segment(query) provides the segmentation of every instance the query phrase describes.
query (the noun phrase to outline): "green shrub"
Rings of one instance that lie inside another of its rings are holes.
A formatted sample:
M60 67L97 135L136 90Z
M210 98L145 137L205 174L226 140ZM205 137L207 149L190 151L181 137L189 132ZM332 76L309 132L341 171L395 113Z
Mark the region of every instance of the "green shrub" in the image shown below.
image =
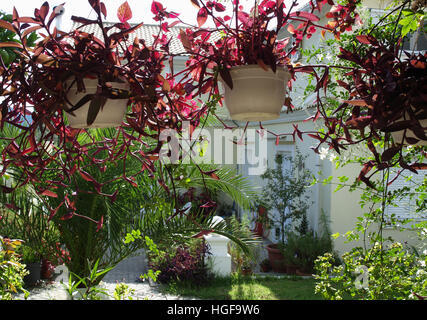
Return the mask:
M425 298L427 291L427 283L426 256L418 256L404 248L401 243L395 242L385 247L378 243L366 250L359 246L342 255L343 263L338 266L333 266L334 258L328 253L316 260L316 277L319 281L316 286L316 293L321 293L325 299L339 300L347 296L367 300L379 300L390 299L395 300Z
M329 238L317 235L316 233L311 230L305 234L301 235L294 232L288 233L287 242L284 248L284 254L287 262L298 267L302 272L311 273L314 271L314 261L320 256L328 252L332 252L332 243Z
M26 297L28 296L28 292L23 288L24 283L23 280L24 276L29 272L25 269L25 265L20 263L18 256L14 250L17 244L12 240L5 238L0 237L0 296L2 300L13 300L13 294L19 291L24 292Z

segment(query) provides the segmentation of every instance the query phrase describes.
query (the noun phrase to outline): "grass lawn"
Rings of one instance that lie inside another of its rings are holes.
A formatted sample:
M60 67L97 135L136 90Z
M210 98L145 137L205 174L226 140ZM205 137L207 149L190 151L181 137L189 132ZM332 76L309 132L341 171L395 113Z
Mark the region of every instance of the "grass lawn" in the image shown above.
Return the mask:
M222 300L319 300L323 298L319 295L314 294L315 279L305 279L297 277L285 278L268 277L264 278L260 277L252 277L233 275L230 277L217 277L200 286L187 282L177 282L162 286L161 290L166 293L184 296L194 297L199 299Z

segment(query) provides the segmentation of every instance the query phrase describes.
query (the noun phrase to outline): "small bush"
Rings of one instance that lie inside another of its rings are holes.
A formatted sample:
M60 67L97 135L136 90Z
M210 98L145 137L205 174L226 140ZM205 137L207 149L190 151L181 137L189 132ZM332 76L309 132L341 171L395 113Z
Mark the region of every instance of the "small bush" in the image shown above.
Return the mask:
M301 235L294 233L288 233L287 242L284 248L284 253L287 261L299 268L302 272L310 273L314 272L314 263L316 259L324 254L333 250L330 238L319 236L311 230L305 234Z
M206 243L202 241L197 241L189 244L182 244L172 248L165 248L157 254L148 256L150 260L149 267L154 271L160 271L157 280L161 283L168 283L172 281L191 281L197 284L203 283L210 276L204 260L206 254L209 254L209 249Z

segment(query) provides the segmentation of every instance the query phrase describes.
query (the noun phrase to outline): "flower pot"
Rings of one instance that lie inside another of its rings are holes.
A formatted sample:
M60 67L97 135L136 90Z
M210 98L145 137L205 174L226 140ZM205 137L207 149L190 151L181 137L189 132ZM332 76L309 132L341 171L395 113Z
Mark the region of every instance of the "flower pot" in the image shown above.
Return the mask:
M35 263L30 263L26 264L26 269L30 273L23 277L24 284L27 286L32 286L36 284L41 278L41 262L33 262Z
M128 99L108 99L97 115L95 120L92 125L88 126L87 123L87 114L89 109L90 101L86 103L78 109L73 112L75 116L74 116L67 112L67 116L70 126L73 128L97 128L116 127L121 125L124 116L127 110L127 103ZM68 92L67 98L71 104L75 105L78 102L87 94L95 93L97 89L98 80L94 79L85 79L84 82L86 88L86 92L77 92L77 86L75 82ZM129 90L129 85L125 83L120 83L114 82L113 87L117 89Z
M400 143L402 140L402 136L403 138L404 130L400 131L391 132L391 134L395 143ZM406 129L406 137L414 138L418 139L412 131L413 130L408 129L407 131ZM421 146L425 146L427 145L427 141L425 140L420 140L414 145ZM419 120L420 124L425 128L427 127L427 119L421 119L423 120ZM408 143L405 139L404 144L410 145L412 144ZM427 134L426 128L424 131Z
M289 72L283 68L277 68L276 73L271 70L266 71L257 65L244 65L231 68L230 72L233 83L233 89L224 83L225 92L224 97L226 106L228 109L233 120L248 121L262 121L275 119L279 118L281 110L284 104L287 83L290 78Z
M268 245L267 246L268 255L272 268L273 272L284 273L286 273L285 259L281 251L277 248L277 244L270 244Z

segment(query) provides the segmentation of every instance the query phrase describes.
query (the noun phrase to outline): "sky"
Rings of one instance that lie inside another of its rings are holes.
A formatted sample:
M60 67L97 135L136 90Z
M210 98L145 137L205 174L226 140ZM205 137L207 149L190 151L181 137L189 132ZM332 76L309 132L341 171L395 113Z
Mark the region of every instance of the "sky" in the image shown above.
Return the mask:
M87 18L94 18L95 14L92 9L87 0L49 0L50 9L65 2L65 12L63 18L63 28L66 29L71 26L70 19L72 15L81 16ZM0 10L11 14L14 6L20 16L34 16L34 8L39 8L46 0L0 0ZM197 14L197 9L192 5L190 0L157 0L161 3L169 10L180 13L180 18L191 23L196 22L195 17ZM142 22L149 24L157 24L152 18L151 8L152 0L127 0L134 16L129 22L137 23ZM104 0L107 10L107 16L106 21L118 21L116 13L118 8L125 0Z
M70 19L72 15L88 18L94 18L95 14L92 9L87 0L49 0L50 9L65 2L65 12L63 18L62 27L64 31L69 30L71 23ZM180 18L184 21L196 25L197 8L191 4L191 0L156 0L165 6L168 11L172 11L180 13ZM39 8L46 0L0 0L0 10L11 14L14 6L20 16L34 16L34 8ZM144 22L146 24L158 24L152 19L153 15L151 11L151 5L153 0L127 0L134 16L129 22L134 23ZM118 8L125 0L104 0L107 10L107 16L106 21L118 21L116 13ZM254 0L240 0L243 4L248 3L252 4Z

